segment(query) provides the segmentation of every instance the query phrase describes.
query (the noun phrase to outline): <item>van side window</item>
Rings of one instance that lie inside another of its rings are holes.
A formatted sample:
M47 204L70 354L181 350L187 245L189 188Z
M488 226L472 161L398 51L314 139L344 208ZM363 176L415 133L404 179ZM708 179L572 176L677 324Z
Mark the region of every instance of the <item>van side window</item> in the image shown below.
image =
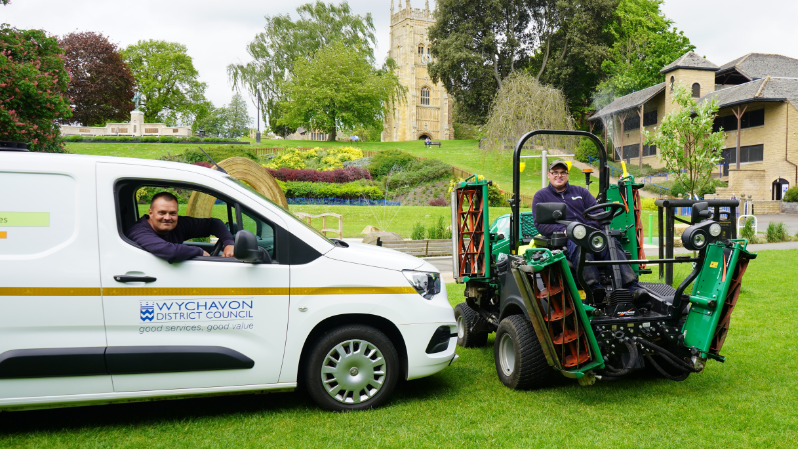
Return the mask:
M243 229L251 232L257 237L258 245L266 249L273 260L276 260L275 247L275 230L273 226L256 214L248 209L244 208L242 212Z

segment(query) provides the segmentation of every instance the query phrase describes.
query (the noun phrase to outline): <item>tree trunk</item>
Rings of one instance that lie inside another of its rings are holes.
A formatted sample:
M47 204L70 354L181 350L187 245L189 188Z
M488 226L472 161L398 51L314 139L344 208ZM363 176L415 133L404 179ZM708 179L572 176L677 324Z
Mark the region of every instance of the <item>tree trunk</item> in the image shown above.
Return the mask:
M536 77L536 81L540 82L539 81L539 80L546 66L549 55L550 47L550 43L548 39L546 41L546 49L542 63L541 67Z
M336 141L337 133L335 126L329 134L328 132L327 141L332 142Z

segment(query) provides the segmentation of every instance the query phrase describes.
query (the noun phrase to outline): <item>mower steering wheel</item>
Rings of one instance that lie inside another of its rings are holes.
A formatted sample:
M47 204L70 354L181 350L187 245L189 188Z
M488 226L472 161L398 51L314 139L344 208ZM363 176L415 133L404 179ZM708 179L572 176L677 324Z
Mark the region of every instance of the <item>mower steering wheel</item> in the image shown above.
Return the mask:
M211 253L210 252L210 256L215 257L219 256L222 250L223 246L222 247L223 242L221 238L219 238L216 243Z
M624 211L626 206L621 203L601 203L584 210L582 217L602 224L605 220L608 223L614 218L620 215ZM610 209L594 214L589 213L599 209L610 207Z

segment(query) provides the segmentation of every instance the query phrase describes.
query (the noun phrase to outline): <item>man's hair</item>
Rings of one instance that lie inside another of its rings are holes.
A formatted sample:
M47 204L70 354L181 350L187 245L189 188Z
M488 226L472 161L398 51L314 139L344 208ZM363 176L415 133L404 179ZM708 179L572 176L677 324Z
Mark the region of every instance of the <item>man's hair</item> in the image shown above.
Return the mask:
M178 202L176 196L169 192L164 191L156 194L152 197L150 207L152 207L156 200L162 198L166 199L170 201Z

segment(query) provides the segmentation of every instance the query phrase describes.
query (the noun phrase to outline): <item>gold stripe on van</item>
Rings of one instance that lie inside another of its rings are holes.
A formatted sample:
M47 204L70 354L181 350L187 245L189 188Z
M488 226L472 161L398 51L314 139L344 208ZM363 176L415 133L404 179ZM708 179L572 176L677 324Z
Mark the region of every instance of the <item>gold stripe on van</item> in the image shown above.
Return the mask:
M101 288L53 287L0 287L0 296L101 296Z
M0 296L98 296L102 294L106 296L259 296L282 295L363 295L386 294L417 294L416 289L409 287L320 287L290 288L196 288L192 287L182 288L149 288L143 287L121 288L101 288L51 287L0 287Z

